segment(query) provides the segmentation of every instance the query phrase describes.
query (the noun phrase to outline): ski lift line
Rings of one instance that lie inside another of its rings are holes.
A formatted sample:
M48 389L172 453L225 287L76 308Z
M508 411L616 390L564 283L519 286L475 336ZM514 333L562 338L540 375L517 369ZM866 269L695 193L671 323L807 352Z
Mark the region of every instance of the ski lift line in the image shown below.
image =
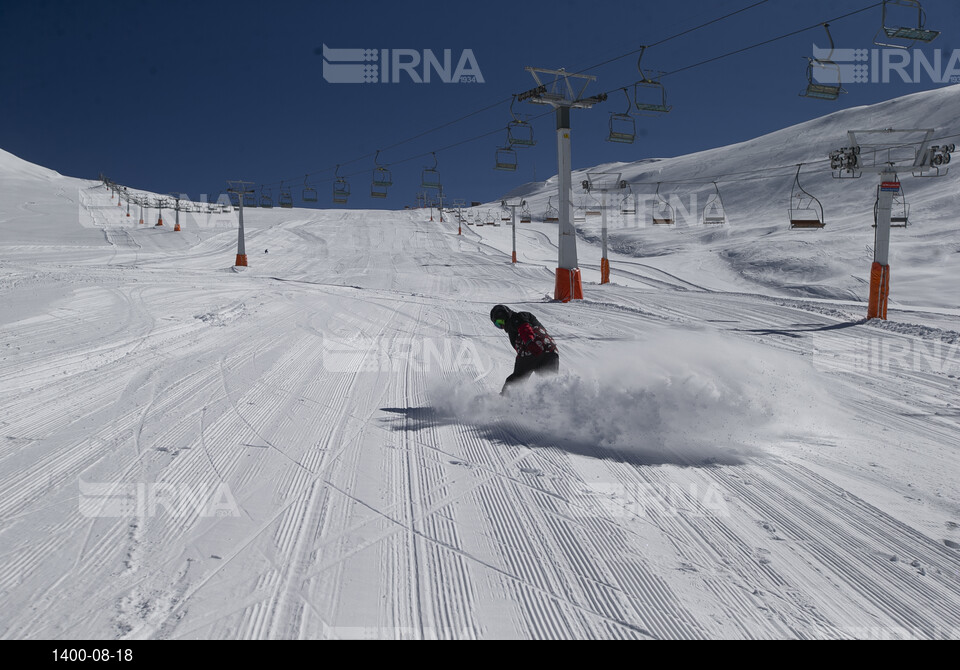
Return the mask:
M785 39L822 27L824 20L817 23L764 41L661 74L661 78L693 69ZM509 103L514 99L512 95L470 113L434 127L395 143L387 146L385 150L396 148L432 133L455 124L501 105ZM392 163L397 165L421 158L435 152L439 153L480 139L502 131L502 128L439 148L432 152L426 152ZM883 5L881 1L827 20L826 22L836 22L874 9ZM680 35L679 34L632 51L622 57L639 53L645 48L661 44ZM342 166L368 159L374 155L369 153L357 158L341 162ZM552 109L531 118L534 120L554 114ZM331 166L308 174L315 175L331 171ZM622 84L607 91L607 95L623 88ZM605 63L600 63L585 70L594 69ZM699 26L684 32L688 33L704 26ZM274 185L280 182L272 182L268 185ZM750 9L753 5L743 10Z
M822 27L824 23L833 23L876 8L881 6L884 2L877 2L858 10L855 10L834 18L829 19L825 21L820 21L813 25L773 38L714 57L671 71L662 73L662 77L673 75L711 63L761 47L791 37Z
M690 28L639 48L600 62L573 73L574 74L582 74L617 61L636 55L645 49L656 47L727 19L750 10L766 3L771 0L761 0L748 6L696 26Z

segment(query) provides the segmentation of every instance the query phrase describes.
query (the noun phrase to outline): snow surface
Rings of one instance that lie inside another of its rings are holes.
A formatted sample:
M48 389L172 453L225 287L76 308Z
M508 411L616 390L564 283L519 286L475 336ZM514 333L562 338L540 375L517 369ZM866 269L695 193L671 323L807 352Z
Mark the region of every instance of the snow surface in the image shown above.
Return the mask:
M588 218L580 245L586 300L565 305L551 302L557 226L537 222L517 228L520 264L509 264L511 228L432 223L424 211L247 210L248 269L231 268L237 241L234 216L184 215L182 232L155 227L155 211L142 227L97 183L67 178L0 152L0 634L5 638L844 638L960 636L960 494L957 489L960 406L960 314L952 287L959 251L957 179L905 180L917 225L894 232L891 321L864 323L874 178L844 184L811 172L803 182L825 201L829 225L821 231L788 231L785 212L792 176L723 184L730 223L722 229L614 225L611 283L600 287L596 223ZM635 181L701 176L819 159L852 128L923 125L954 133L960 88L953 87L827 117L730 148L615 167ZM563 372L557 380L535 380L505 399L496 395L513 362L507 339L488 322L489 307L500 302L535 312L559 342ZM521 188L538 215L546 206L549 184Z

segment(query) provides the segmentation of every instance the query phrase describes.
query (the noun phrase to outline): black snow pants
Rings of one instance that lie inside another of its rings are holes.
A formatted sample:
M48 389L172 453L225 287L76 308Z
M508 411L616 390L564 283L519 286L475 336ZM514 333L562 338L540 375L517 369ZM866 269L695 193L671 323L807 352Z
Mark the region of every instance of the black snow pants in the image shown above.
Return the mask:
M501 394L505 393L510 385L520 382L527 378L534 372L538 374L555 374L559 372L559 355L555 352L548 352L538 356L528 356L516 358L514 371L506 380Z

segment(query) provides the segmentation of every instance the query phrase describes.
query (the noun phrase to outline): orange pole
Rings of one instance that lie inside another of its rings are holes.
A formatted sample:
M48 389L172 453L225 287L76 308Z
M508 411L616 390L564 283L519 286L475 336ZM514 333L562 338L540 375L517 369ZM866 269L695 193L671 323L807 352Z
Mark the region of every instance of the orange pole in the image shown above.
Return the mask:
M890 270L889 265L882 265L877 262L873 262L871 270L870 295L868 306L868 319L874 319L874 318L886 320L887 316L887 306L889 294L889 290Z
M610 266L608 258L601 258L601 284L610 283Z
M569 269L557 267L555 290L555 299L565 303L571 300L582 300L583 298L581 275L579 268Z

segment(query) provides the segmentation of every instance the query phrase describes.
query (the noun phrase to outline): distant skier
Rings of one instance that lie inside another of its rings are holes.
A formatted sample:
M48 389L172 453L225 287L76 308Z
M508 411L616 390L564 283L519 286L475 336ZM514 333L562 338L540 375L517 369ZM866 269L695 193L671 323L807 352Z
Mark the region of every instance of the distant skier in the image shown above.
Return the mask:
M535 372L539 374L559 372L559 358L557 346L544 327L534 315L528 312L516 312L503 305L497 305L491 309L490 318L496 327L506 331L517 354L514 371L506 380L500 395L506 394L509 386L525 379Z

